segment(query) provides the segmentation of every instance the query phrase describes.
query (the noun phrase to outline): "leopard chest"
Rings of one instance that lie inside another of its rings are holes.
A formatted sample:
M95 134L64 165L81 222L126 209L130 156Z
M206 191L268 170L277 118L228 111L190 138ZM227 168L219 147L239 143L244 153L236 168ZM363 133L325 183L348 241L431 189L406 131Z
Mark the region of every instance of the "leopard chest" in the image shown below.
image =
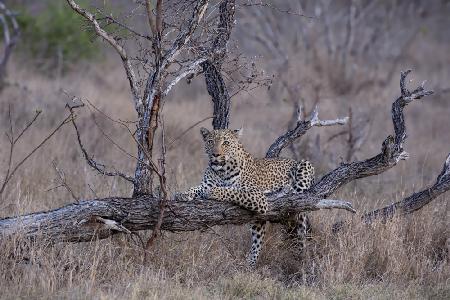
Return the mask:
M218 180L217 184L223 187L234 187L239 188L241 185L241 174L243 173L241 167L233 161L229 161L224 164L221 168L214 171L216 176Z

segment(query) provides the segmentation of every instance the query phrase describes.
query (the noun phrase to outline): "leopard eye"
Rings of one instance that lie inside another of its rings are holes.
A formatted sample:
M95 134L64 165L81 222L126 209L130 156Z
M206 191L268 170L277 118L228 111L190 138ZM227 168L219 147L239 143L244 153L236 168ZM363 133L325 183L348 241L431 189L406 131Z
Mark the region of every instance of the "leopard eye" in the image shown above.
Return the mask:
M213 140L209 140L205 143L209 146L213 145Z
M231 143L229 141L225 140L223 143L223 145L227 146Z

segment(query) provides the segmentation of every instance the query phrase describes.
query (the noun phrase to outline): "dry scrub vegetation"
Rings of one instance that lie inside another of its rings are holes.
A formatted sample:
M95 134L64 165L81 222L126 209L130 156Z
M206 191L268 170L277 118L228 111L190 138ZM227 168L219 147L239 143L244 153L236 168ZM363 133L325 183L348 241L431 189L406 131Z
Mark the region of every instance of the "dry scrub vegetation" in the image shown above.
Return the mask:
M257 298L288 299L448 299L450 295L449 194L445 194L414 214L370 226L361 223L359 217L339 212L312 212L313 233L302 261L293 259L276 225L272 225L257 270L246 270L245 257L250 245L250 235L247 227L226 226L206 231L180 234L163 233L151 250L148 265L142 265L142 246L138 237L121 235L92 243L47 245L30 243L26 248L18 236L16 241L0 241L0 299L22 298L211 299ZM435 95L406 108L405 113L408 132L407 150L411 157L386 173L358 181L338 192L337 198L349 200L360 213L397 201L434 181L450 148L450 34L449 5L444 2L408 4L406 0L395 11L380 45L392 49L402 43L401 37L411 34L410 28L418 30L397 53L398 58L382 55L384 50L370 49L355 53L351 58L352 77L343 74L343 68L334 67L325 46L322 15L312 20L262 7L242 9L232 38L246 56L261 55L255 62L258 68L275 75L271 89L264 88L239 93L233 97L231 127L244 127L243 142L253 154L263 156L269 144L288 127L294 108L293 103L300 99L308 112L318 100L321 116L328 119L347 115L351 107L355 128L367 127L360 148L351 155L361 159L378 152L382 141L392 130L389 110L393 99L398 96L398 75L401 69L414 68L415 85L423 79L436 91ZM0 94L0 126L5 132L9 126L8 111L11 107L14 125L21 129L36 109L44 110L37 124L16 148L15 157L21 157L65 117L65 104L70 100L64 92L88 100L106 114L116 119L134 120L135 116L128 89L122 68L114 53L102 48L105 58L93 64L82 63L62 77L54 78L31 68L26 60L14 56L9 66L8 85ZM17 173L0 200L0 218L54 208L76 200L118 195L129 196L132 186L120 179L100 176L87 166L77 145L73 128L67 125ZM105 134L131 153L135 152L134 143L127 133L91 107L79 112L78 121L85 147L100 160L132 174L135 162L123 154L106 138ZM193 79L191 84L182 83L171 92L163 110L167 138L169 142L194 123L211 115L212 107L201 77ZM345 127L333 128L314 128L292 148L284 151L283 156L306 157L317 166L319 176L345 160L348 154L348 133L340 134ZM169 147L167 164L170 192L182 190L199 182L206 163L200 135L196 126ZM275 33L279 39L276 44L286 55L286 63L260 45L251 43L251 37L244 29L253 26L252 36L265 36L265 29L257 25L278 15L284 22L265 24L287 34ZM307 30L309 47L301 40L295 44L288 28L292 23ZM5 170L8 140L2 135L0 142L0 174ZM336 221L344 219L351 223L344 230L334 235L330 229ZM369 30L379 19L368 17L360 21L358 28ZM382 15L388 4L381 4L367 15ZM345 16L346 6L338 2L332 9ZM317 13L310 2L304 9L307 15ZM395 75L390 79L387 74L392 67ZM140 233L143 240L151 233Z

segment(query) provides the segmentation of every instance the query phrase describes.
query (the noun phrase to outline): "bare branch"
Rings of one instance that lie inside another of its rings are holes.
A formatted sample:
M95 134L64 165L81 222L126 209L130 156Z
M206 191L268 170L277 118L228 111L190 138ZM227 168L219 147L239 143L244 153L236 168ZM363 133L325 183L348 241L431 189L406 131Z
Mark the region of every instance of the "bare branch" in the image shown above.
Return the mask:
M85 148L82 143L80 133L77 125L75 121L75 117L74 109L75 107L71 107L68 105L66 106L70 111L70 120L72 123L76 133L79 146L88 164L95 170L101 174L107 176L117 176L122 178L134 184L135 184L135 179L130 176L117 171L112 172L106 171L106 166L96 161L90 156ZM84 106L80 105L76 107Z
M234 24L235 12L235 0L227 0L221 2L219 9L220 15L219 23L217 29L218 33L215 39L212 47L209 51L212 57L210 58L202 64L207 90L212 99L214 105L213 109L214 115L212 124L214 129L221 129L228 128L230 115L231 99L221 73L221 65L226 53L226 47Z
M66 0L72 9L82 16L92 24L97 35L101 37L109 43L116 51L120 55L129 83L134 103L137 110L142 105L142 100L140 99L138 86L136 77L126 51L114 38L103 29L102 29L94 15L86 10L82 8L73 0Z
M160 187L159 214L155 227L153 229L152 236L148 240L145 247L147 251L153 246L154 242L158 236L162 225L165 211L167 206L168 200L168 194L166 182L167 182L166 175L166 151L165 132L164 121L162 120L160 121L161 129L161 151L160 166L160 170L158 174ZM143 261L146 261L147 256L145 256Z
M361 161L357 161L349 163L344 163L334 170L322 177L310 190L314 195L325 198L344 185L353 180L365 177L379 174L393 167L401 160L407 159L408 155L403 149L403 145L406 139L406 130L403 112L404 107L412 101L432 94L432 91L426 91L423 84L411 92L406 87L405 79L410 72L410 70L401 73L400 87L401 95L392 105L392 117L395 135L387 137L383 143L381 153L371 158Z
M214 114L213 121L213 129L221 129L228 128L229 123L231 102L224 80L221 74L219 69L212 63L209 61L203 62L203 67L206 84L208 92L211 95L214 106L213 109Z
M180 32L178 36L172 46L167 52L164 56L162 60L162 65L161 69L165 69L173 60L177 55L181 49L185 46L192 36L203 16L206 10L208 4L208 0L199 0L196 5L194 9L191 17L188 24L184 30Z
M356 211L352 206L350 202L340 200L322 199L324 200L320 200L317 204L317 207L320 209L336 209L334 208L344 209L353 213L356 213Z
M172 147L176 141L180 139L182 137L189 131L196 126L205 121L209 119L211 119L214 117L207 117L203 119L196 122L183 131L183 132L176 137L171 140L168 144L167 147L169 151L174 148L172 148Z
M162 15L163 13L162 8L163 0L157 0L156 9L156 18L155 25L156 33L158 33L160 35L162 31Z
M11 167L12 153L12 149L10 152L10 158L9 167L7 173L3 182L0 188L0 196L2 195L8 183L20 167L38 150L54 135L66 124L69 122L72 116L69 115L51 132L36 146L26 155L13 167ZM32 122L28 124L25 128L26 131L37 118L36 115ZM19 139L15 139L11 135L11 142L15 144ZM19 136L20 138L25 131L22 131ZM9 168L12 168L11 172L9 172ZM39 115L40 111L35 114ZM15 145L11 145L12 148Z
M310 123L311 127L315 126L319 127L324 126L344 125L348 122L349 118L350 117L345 117L340 119L328 120L320 120L318 117L318 110L317 106L316 106L313 111L310 118Z
M431 186L419 192L417 192L402 200L387 206L362 215L362 220L366 223L370 223L376 219L380 218L385 219L393 217L396 214L410 214L422 208L440 195L450 190L450 153L449 153L444 164L443 169L437 178L435 183Z
M247 1L249 2L240 4L240 6L247 7L261 7L271 9L277 12L285 14L298 16L305 17L310 19L314 19L314 17L305 15L303 14L301 8L298 12L291 10L287 9L283 9L269 2L257 1Z
M230 37L233 26L235 22L235 0L225 0L220 4L219 9L219 22L217 28L217 34L213 44L213 49L211 50L216 56L215 61L222 60L226 53L226 47Z
M151 2L152 2L151 0L147 0L145 1L146 7L146 11L149 24L150 30L153 35L155 35L157 31L156 32L156 27L155 22L153 18L152 6Z
M58 180L60 185L57 187L63 187L70 193L72 197L75 201L79 201L79 199L75 194L72 189L67 182L65 174L63 170L59 169L55 160L53 162L52 160L52 165L55 171L55 172L58 176Z
M316 106L310 116L309 120L302 121L300 117L302 113L298 112L298 120L296 125L293 129L288 131L283 135L276 139L276 140L269 148L266 154L266 157L271 158L279 156L282 150L298 138L304 135L311 127L315 126L319 127L324 126L343 125L347 123L348 117L332 120L320 120L318 116L318 110L317 106Z
M170 91L179 81L188 76L199 71L203 62L206 61L206 58L202 58L195 61L188 66L185 71L182 72L176 77L171 81L162 93L162 97L165 97Z

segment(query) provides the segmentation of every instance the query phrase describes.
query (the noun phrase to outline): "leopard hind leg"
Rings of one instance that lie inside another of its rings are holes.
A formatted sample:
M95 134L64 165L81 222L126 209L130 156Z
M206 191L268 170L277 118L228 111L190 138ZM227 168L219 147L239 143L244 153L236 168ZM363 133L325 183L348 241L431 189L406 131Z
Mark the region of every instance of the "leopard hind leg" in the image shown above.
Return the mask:
M248 256L248 263L251 268L255 268L260 253L266 232L266 230L267 222L263 221L265 222L256 222L253 224L251 226L252 244L250 252Z

